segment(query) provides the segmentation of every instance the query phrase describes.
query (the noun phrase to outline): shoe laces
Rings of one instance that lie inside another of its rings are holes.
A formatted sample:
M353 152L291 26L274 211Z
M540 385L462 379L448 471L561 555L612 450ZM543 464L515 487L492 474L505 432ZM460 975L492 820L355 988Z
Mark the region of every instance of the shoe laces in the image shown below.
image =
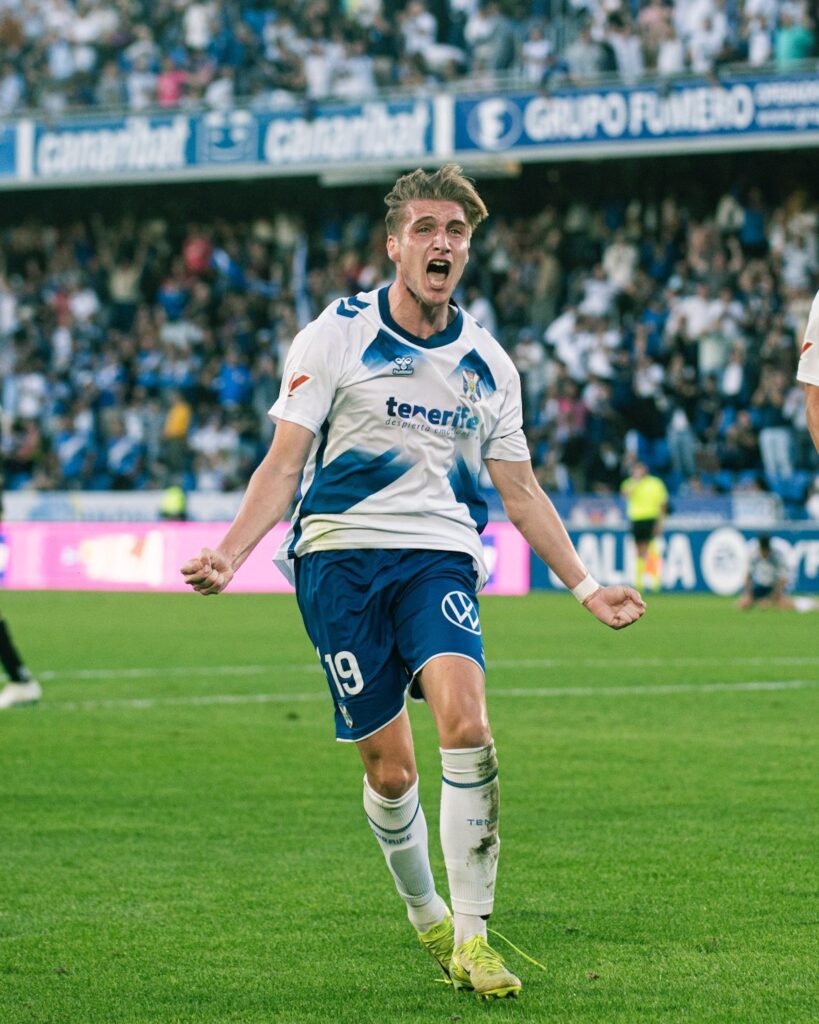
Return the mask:
M475 935L464 944L463 951L466 956L474 962L479 962L490 971L502 971L506 969L504 960L488 943L482 935Z
M438 959L448 961L451 955L452 949L452 931L447 931L442 929L441 934L432 939L425 940L424 944L429 951Z
M525 960L538 968L546 974L547 968L535 959L523 951L504 935L492 928L487 927L487 931L493 935L498 937L503 941L520 956Z

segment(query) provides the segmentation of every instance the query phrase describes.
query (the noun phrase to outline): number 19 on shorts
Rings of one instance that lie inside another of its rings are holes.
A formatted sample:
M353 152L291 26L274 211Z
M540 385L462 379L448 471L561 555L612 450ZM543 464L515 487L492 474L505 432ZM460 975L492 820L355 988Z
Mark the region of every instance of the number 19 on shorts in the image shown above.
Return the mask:
M319 657L323 661L340 697L350 696L360 693L364 686L364 679L355 655L349 651L341 651L333 655L328 653L322 656L317 647L317 653Z

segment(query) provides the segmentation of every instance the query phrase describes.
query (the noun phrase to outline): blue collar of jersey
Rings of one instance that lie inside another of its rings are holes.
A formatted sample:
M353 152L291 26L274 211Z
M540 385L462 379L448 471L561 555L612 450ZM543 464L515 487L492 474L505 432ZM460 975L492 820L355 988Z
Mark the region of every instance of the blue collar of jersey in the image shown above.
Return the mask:
M460 308L454 303L457 313L455 317L444 330L433 335L428 338L421 338L413 334L402 327L395 321L390 312L388 296L389 285L378 290L379 313L384 323L390 330L416 345L425 348L437 348L455 341L460 335L463 325L463 314Z

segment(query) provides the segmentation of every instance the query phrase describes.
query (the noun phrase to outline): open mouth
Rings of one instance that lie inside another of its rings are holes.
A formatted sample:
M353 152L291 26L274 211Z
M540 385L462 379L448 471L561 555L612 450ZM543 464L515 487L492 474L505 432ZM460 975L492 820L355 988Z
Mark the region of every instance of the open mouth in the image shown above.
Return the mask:
M432 259L427 266L427 272L430 282L433 286L439 286L443 285L447 278L450 270L450 265L446 260Z

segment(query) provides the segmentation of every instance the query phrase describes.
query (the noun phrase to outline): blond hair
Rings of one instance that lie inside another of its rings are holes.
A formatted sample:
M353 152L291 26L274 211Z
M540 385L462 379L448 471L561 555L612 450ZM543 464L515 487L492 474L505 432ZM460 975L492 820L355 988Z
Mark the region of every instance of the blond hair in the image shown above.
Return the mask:
M473 180L463 175L461 167L455 164L446 164L431 174L419 168L398 178L393 187L384 200L388 208L385 219L388 235L398 235L402 228L408 203L414 200L438 200L456 202L463 207L470 234L478 224L488 216L487 208L477 191Z

